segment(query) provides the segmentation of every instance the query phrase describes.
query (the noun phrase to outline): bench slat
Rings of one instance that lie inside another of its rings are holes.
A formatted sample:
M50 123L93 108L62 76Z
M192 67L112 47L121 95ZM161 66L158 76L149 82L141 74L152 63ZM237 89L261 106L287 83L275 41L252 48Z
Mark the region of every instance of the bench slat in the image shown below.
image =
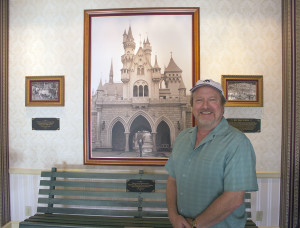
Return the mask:
M122 190L126 189L126 183L121 183L103 182L99 182L75 181L57 181L41 180L40 183L41 186L50 186L69 187L77 187L96 188L107 188L122 189ZM155 183L155 189L158 190L165 190L166 188L166 183Z
M126 187L126 183L111 183L105 182L101 183L97 182L87 182L79 181L81 182L75 181L57 181L41 180L40 183L41 186L50 186L52 185L62 187L77 187L96 188L108 188L125 189Z
M256 224L251 220L247 220L245 227L246 228L257 228Z
M51 177L72 178L77 178L98 179L113 179L111 180L120 179L125 179L123 180L130 179L139 179L142 177L143 179L158 180L167 180L169 175L165 174L158 174L160 175L154 174L141 174L121 173L98 173L78 172L50 172L44 171L41 173L41 177Z
M122 200L124 201L120 201L114 200L115 201L109 200L96 200L76 199L62 199L58 198L52 199L44 198L40 198L39 200L38 198L38 203L42 203L46 204L50 203L51 204L72 205L92 206L102 206L123 207L125 206L130 207L136 207L137 205L137 201L129 201L129 202Z
M251 193L249 192L245 192L244 198L247 199L251 199Z
M72 205L93 206L101 206L122 207L139 207L137 206L143 207L164 208L167 206L165 200L164 202L154 201L156 202L147 201L143 201L139 203L138 201L118 200L93 200L81 199L77 199L51 198L39 198L37 203L51 204Z
M126 226L135 227L147 226L152 227L161 227L165 228L172 227L170 223L167 218L150 218L152 219L144 218L139 218L117 217L111 217L89 216L83 216L61 215L53 215L37 214L31 217L27 221L33 223L38 223L42 224L42 222L49 224L64 224L63 228L64 227L68 227L71 225L75 225L75 227L122 227Z
M252 208L251 207L251 203L249 202L245 202L245 205L246 209Z
M156 193L150 192L151 193L145 192L140 193L138 192L126 192L106 191L88 191L70 190L54 189L56 190L40 189L39 192L40 195L46 195L67 196L73 196L94 197L106 197L119 198L121 197L126 199L127 198L138 198L139 196L144 198L151 199L164 199L165 197L165 193L159 192L154 192Z
M42 207L38 207L37 212L42 213L53 213L70 214L75 215L73 214L84 215L93 215L114 216L135 217L167 217L167 211L144 211L132 210L126 209L128 210L102 209L93 209L81 208L83 209L77 208L57 208L59 207L54 208Z
M51 220L72 220L76 219L77 220L84 221L84 220L93 222L101 220L102 221L121 221L126 223L130 222L135 223L142 223L142 222L155 224L160 222L168 224L170 223L168 219L166 218L141 218L125 217L115 216L117 217L99 216L85 216L79 215L73 216L75 215L61 214L57 215L49 214L37 214L32 217L39 218L45 218Z

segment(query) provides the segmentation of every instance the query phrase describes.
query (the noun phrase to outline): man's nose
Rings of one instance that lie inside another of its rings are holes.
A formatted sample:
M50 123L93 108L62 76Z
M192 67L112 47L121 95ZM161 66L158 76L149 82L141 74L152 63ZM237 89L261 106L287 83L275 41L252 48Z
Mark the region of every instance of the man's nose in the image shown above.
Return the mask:
M203 100L202 106L203 108L207 108L208 106L208 101L207 100Z

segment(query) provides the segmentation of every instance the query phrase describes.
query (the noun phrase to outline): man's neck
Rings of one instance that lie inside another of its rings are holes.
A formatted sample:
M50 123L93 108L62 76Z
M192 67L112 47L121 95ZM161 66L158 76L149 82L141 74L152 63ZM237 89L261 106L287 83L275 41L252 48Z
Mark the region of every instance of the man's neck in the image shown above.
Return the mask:
M194 148L196 148L201 142L212 130L203 130L199 129L199 126L198 129L196 136L196 140Z

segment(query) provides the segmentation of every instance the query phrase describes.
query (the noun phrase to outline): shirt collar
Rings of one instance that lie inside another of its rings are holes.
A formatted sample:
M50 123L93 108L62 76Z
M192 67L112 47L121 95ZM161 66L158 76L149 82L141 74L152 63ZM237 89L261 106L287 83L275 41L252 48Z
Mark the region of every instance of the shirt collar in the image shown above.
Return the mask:
M227 130L229 126L228 122L227 121L224 117L225 116L223 116L220 122L209 134L210 135L220 135L227 131Z
M219 124L205 137L199 145L200 145L207 142L208 141L212 140L215 136L224 134L227 130L229 126L228 122L227 121L223 116ZM191 132L193 135L192 139L194 144L196 140L197 129L198 131L198 126L195 126Z

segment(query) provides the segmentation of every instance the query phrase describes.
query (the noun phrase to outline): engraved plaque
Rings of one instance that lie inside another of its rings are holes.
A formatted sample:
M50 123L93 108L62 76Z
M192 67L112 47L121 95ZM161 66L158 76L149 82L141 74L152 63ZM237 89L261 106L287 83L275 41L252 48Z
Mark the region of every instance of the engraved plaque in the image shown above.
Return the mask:
M59 130L60 128L59 118L32 118L32 130Z
M228 118L227 120L230 125L236 128L245 133L254 133L261 132L261 120L259 119L240 119Z
M126 191L129 192L154 192L155 190L155 181L153 180L147 180L133 179L129 179L131 180L127 180L126 185Z

